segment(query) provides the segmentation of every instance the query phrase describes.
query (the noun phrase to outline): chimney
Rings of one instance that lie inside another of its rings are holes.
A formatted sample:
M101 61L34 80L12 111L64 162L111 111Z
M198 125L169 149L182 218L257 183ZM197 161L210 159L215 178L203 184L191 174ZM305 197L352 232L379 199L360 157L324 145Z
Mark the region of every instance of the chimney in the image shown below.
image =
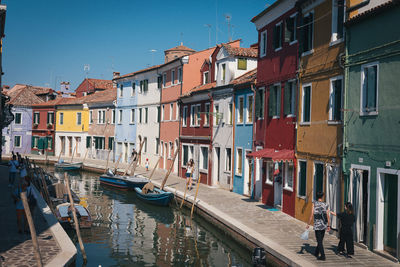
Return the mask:
M70 82L69 82L64 81L60 83L60 91L62 95L69 93L70 86Z
M113 72L113 79L114 79L120 76L120 72Z

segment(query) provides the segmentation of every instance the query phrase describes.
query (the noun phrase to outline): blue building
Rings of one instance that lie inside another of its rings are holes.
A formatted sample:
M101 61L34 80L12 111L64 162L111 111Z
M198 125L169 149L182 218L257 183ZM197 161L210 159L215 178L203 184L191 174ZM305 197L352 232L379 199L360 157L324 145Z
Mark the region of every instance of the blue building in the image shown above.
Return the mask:
M121 158L120 162L130 162L131 153L134 148L136 149L136 132L135 109L137 102L137 91L138 85L133 73L117 77L113 80L117 83L117 100L115 111L116 109L115 139L116 149L115 160L118 160L120 156Z
M254 111L254 95L251 87L255 82L256 74L256 70L252 70L239 77L232 82L234 85L234 104L235 108L234 131L234 149L233 153L234 157L234 166L233 173L234 177L233 182L233 192L249 196L253 195L253 165L252 158L245 155L251 153L253 146L253 133Z

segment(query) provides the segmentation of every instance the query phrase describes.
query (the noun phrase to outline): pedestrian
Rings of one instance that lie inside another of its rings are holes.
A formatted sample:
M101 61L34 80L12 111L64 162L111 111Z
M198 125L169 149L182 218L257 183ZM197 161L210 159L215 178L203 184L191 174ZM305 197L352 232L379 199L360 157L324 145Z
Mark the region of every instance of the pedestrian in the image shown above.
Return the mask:
M16 206L17 222L18 229L18 233L22 234L23 229L27 234L28 232L28 226L25 212L20 193L26 191L27 185L24 181L22 181L22 185L20 181L14 191L12 195L14 202Z
M19 163L17 159L16 155L13 155L12 157L12 161L11 159L8 164L9 166L9 185L7 186L12 187L14 184L15 180L17 171L18 171Z
M313 217L314 219L314 229L317 242L317 246L314 254L317 258L319 260L325 261L326 257L324 252L323 241L326 230L330 231L330 218L329 205L322 201L324 194L323 192L317 192L316 195L317 201L313 201L311 213L308 224L306 228L308 229L310 225Z
M137 159L137 153L135 149L136 148L133 148L131 156L133 161L136 161Z
M148 158L146 158L145 165L146 171L150 170L149 169L149 162Z
M346 244L347 253L347 257L352 257L349 255L354 255L353 229L353 225L355 221L355 217L353 213L353 207L351 203L348 201L345 205L345 211L340 213L330 212L333 215L338 217L340 221L341 227L340 226L339 236L340 240L337 248L337 252L341 254L344 254L345 249L344 249Z
M194 168L194 160L192 159L191 158L187 164L186 173L186 180L187 178L186 184L190 191L192 188L192 183Z

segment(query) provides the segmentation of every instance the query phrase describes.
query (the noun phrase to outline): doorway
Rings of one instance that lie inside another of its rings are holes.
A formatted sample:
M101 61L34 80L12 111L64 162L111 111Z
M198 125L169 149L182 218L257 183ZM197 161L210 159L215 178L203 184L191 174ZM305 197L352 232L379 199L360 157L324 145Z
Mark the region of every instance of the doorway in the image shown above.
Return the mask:
M69 147L69 156L72 156L72 137L68 137Z
M220 147L215 147L214 150L214 162L213 160L214 165L213 169L214 169L213 181L213 185L219 184L220 182Z
M251 166L249 157L247 157L247 154L251 152L250 150L245 150L244 169L244 177L243 194L249 196L251 193Z
M274 198L274 206L280 208L282 207L283 187L282 184L283 181L282 165L281 163L275 162L275 165L273 174L273 178Z
M65 143L66 141L64 136L60 136L61 146L61 154L64 155L65 155L65 151L66 145Z
M315 202L317 200L316 196L317 192L323 192L324 176L324 164L315 162L314 165L314 198Z

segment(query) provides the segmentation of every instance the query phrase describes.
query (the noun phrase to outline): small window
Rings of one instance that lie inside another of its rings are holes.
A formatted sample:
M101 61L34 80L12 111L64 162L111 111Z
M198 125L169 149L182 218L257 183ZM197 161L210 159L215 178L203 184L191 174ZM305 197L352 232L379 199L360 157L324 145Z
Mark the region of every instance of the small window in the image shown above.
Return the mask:
M297 40L297 31L296 33L297 25L297 14L295 14L286 19L285 24L285 42L292 43Z
M175 82L175 70L172 70L171 73L171 84L173 85Z
M238 102L238 116L237 123L243 123L244 119L244 97L239 97L238 100L239 104Z
M241 176L242 174L242 169L243 161L242 163L243 155L243 149L241 148L237 148L236 153L236 169L235 171L236 175L237 175Z
M144 137L144 141L143 139L144 142L143 147L144 153L147 153L147 137Z
M135 94L135 86L136 86L135 82L132 82L131 95L132 96L136 95Z
M169 116L170 114L169 119L172 120L173 120L173 104L170 104L170 112Z
M60 117L59 120L59 124L62 125L63 125L63 122L64 114L61 112L59 116Z
M157 106L157 122L158 124L161 120L161 107L159 106Z
M270 87L269 104L269 117L275 118L279 118L280 117L281 91L281 85L279 84L277 84Z
M91 109L89 112L89 124L92 124L93 122L93 112Z
M131 109L130 119L130 123L132 124L135 123L135 109Z
M266 181L265 183L267 184L271 184L272 186L273 182L274 165L274 163L272 162L267 162L267 166Z
M260 57L262 57L266 56L267 52L267 31L264 31L260 33Z
M160 139L157 137L155 141L155 154L158 155L159 153Z
M138 120L140 124L141 122L142 124L142 108L139 108Z
M289 190L293 190L293 183L294 171L294 167L293 163L286 163L285 166L285 175L284 188Z
M344 0L333 0L332 15L332 34L331 41L333 42L338 41L342 39L344 34L344 21L345 5Z
M182 157L182 166L186 166L186 165L189 160L189 146L187 145L182 145L183 150Z
M167 77L166 73L163 73L163 77L162 81L163 83L163 87L166 87L166 83Z
M378 71L378 63L373 63L362 66L361 75L362 75L361 80L362 89L361 94L361 115L376 115L378 110Z
M233 121L233 104L231 103L229 103L228 112L229 113L228 116L228 122L226 122L230 125L232 125Z
M217 104L214 105L215 121L215 125L219 125L220 121L221 114L219 112L219 105Z
M208 126L210 123L210 103L206 103L205 106L204 121L204 126Z
M161 117L161 121L164 121L165 117L165 105L162 105Z
M252 123L253 121L253 95L248 95L247 100L247 119L246 123Z
M238 58L237 63L238 61L238 67L237 65L238 70L247 70L247 59L245 58Z
M123 97L123 85L122 84L120 85L119 96L122 97Z
M181 83L182 81L182 68L178 68L178 82Z
M295 116L295 112L296 94L296 82L294 81L287 81L284 88L284 112L285 116Z
M47 115L47 124L50 125L54 124L54 112L48 112Z
M187 117L188 107L186 106L183 107L182 122L182 126L185 127L187 126Z
M281 48L282 48L282 22L276 24L274 28L274 39L273 41L274 49L277 50Z
M307 162L302 160L300 161L299 159L299 164L298 183L298 196L302 197L306 197L306 190L307 172Z
M226 161L225 159L225 171L226 171L230 172L231 170L231 166L232 162L231 158L232 158L231 152L231 148L226 148L225 157Z
M16 124L22 124L22 113L15 113L15 117L14 122Z
M157 88L160 89L162 88L162 77L160 74L157 78Z
M109 137L108 140L108 148L109 150L113 150L114 144L114 137Z
M14 147L20 148L22 146L21 141L21 136L14 136Z
M207 71L203 73L203 84L205 84L209 83L209 72Z
M331 79L330 98L329 121L340 121L342 120L342 116L343 90L343 82L342 77L339 77Z
M255 117L259 119L263 119L264 118L264 114L265 96L265 88L263 87L256 90L255 105Z
M225 81L226 73L226 64L222 64L221 66L222 70L222 75L221 80L224 81Z
M204 170L208 170L208 147L203 147L202 145L201 150L200 165L200 169Z
M312 50L313 48L313 30L314 18L314 14L311 12L306 15L305 15L303 19L303 23L302 28L303 28L302 35L302 43L303 47L302 52L308 52Z
M82 123L82 114L83 113L79 112L77 114L77 125L81 125Z
M309 123L311 119L311 85L303 85L302 96L302 122Z
M119 114L118 123L121 124L122 124L123 116L123 110L119 110Z
M39 124L40 122L40 113L39 112L35 112L34 115L34 121L33 119L34 123L35 124Z
M144 113L145 118L144 123L146 123L147 125L148 121L148 108L145 108L145 115Z
M116 114L114 108L112 111L112 124L115 124L115 118Z

